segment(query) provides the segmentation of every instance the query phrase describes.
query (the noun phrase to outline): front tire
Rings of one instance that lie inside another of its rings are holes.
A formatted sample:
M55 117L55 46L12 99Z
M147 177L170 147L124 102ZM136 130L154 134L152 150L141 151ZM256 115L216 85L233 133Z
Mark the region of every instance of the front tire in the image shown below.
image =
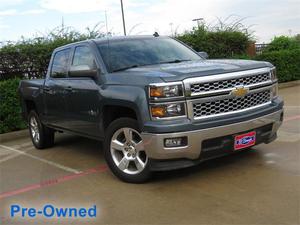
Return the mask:
M34 146L38 149L42 149L53 146L54 144L54 130L50 128L49 128L42 124L37 113L35 111L31 111L28 116L28 125L31 139Z
M137 121L131 118L121 118L112 122L109 126L106 131L106 136L104 142L105 159L113 174L123 181L131 183L142 183L146 181L150 178L151 174L149 167L149 162L148 158L144 149L143 141L141 137L139 127Z

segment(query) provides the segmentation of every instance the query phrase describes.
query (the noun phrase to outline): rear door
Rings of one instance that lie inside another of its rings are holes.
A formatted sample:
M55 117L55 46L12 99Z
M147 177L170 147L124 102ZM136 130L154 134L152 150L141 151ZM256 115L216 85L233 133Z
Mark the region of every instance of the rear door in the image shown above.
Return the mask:
M87 77L80 77L80 75L76 77L69 77L69 81L68 84L70 89L66 96L68 108L68 129L73 131L91 136L99 136L99 103L101 98L99 92L99 86L93 78ZM87 66L96 70L97 68L95 57L91 48L87 45L80 45L75 47L73 56L70 64L70 68L76 68L82 66Z
M47 76L43 89L44 102L45 108L44 117L45 115L45 121L49 124L57 127L66 128L68 121L67 109L66 98L66 94L68 90L68 80L67 76L70 60L71 47L67 49L64 49L56 52L53 57L52 61L52 65L50 67L49 76Z

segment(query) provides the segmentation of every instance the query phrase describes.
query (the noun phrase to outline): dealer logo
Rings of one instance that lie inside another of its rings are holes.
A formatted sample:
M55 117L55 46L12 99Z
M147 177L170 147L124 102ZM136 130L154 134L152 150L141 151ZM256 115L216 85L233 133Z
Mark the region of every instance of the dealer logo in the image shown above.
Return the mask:
M236 144L239 145L246 145L255 141L255 137L253 136L245 136L247 137L243 137L242 139L236 141Z

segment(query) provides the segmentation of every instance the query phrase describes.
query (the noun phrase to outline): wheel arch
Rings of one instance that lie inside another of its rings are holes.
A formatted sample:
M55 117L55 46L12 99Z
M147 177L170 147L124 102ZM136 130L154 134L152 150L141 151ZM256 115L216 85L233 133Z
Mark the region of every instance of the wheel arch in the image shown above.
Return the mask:
M23 99L22 102L22 106L23 104L22 109L23 109L22 111L22 115L24 120L27 120L29 114L32 110L36 111L37 114L38 112L38 111L35 101L28 99Z
M137 106L133 103L131 102L123 101L116 104L107 104L103 105L101 115L101 125L103 130L105 131L111 122L112 122L117 119L124 117L135 119L137 120L140 128L141 129L143 125L142 119Z

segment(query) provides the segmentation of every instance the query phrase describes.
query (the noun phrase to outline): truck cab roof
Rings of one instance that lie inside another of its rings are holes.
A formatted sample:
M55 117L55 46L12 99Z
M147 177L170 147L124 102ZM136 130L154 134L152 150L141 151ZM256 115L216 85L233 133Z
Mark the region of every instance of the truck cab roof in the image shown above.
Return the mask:
M72 47L77 45L90 43L93 42L97 44L99 44L111 42L125 40L137 40L153 38L170 38L167 36L156 36L158 37L151 35L132 35L128 36L121 36L105 37L93 39L89 39L72 43L56 48L54 51L57 51Z

